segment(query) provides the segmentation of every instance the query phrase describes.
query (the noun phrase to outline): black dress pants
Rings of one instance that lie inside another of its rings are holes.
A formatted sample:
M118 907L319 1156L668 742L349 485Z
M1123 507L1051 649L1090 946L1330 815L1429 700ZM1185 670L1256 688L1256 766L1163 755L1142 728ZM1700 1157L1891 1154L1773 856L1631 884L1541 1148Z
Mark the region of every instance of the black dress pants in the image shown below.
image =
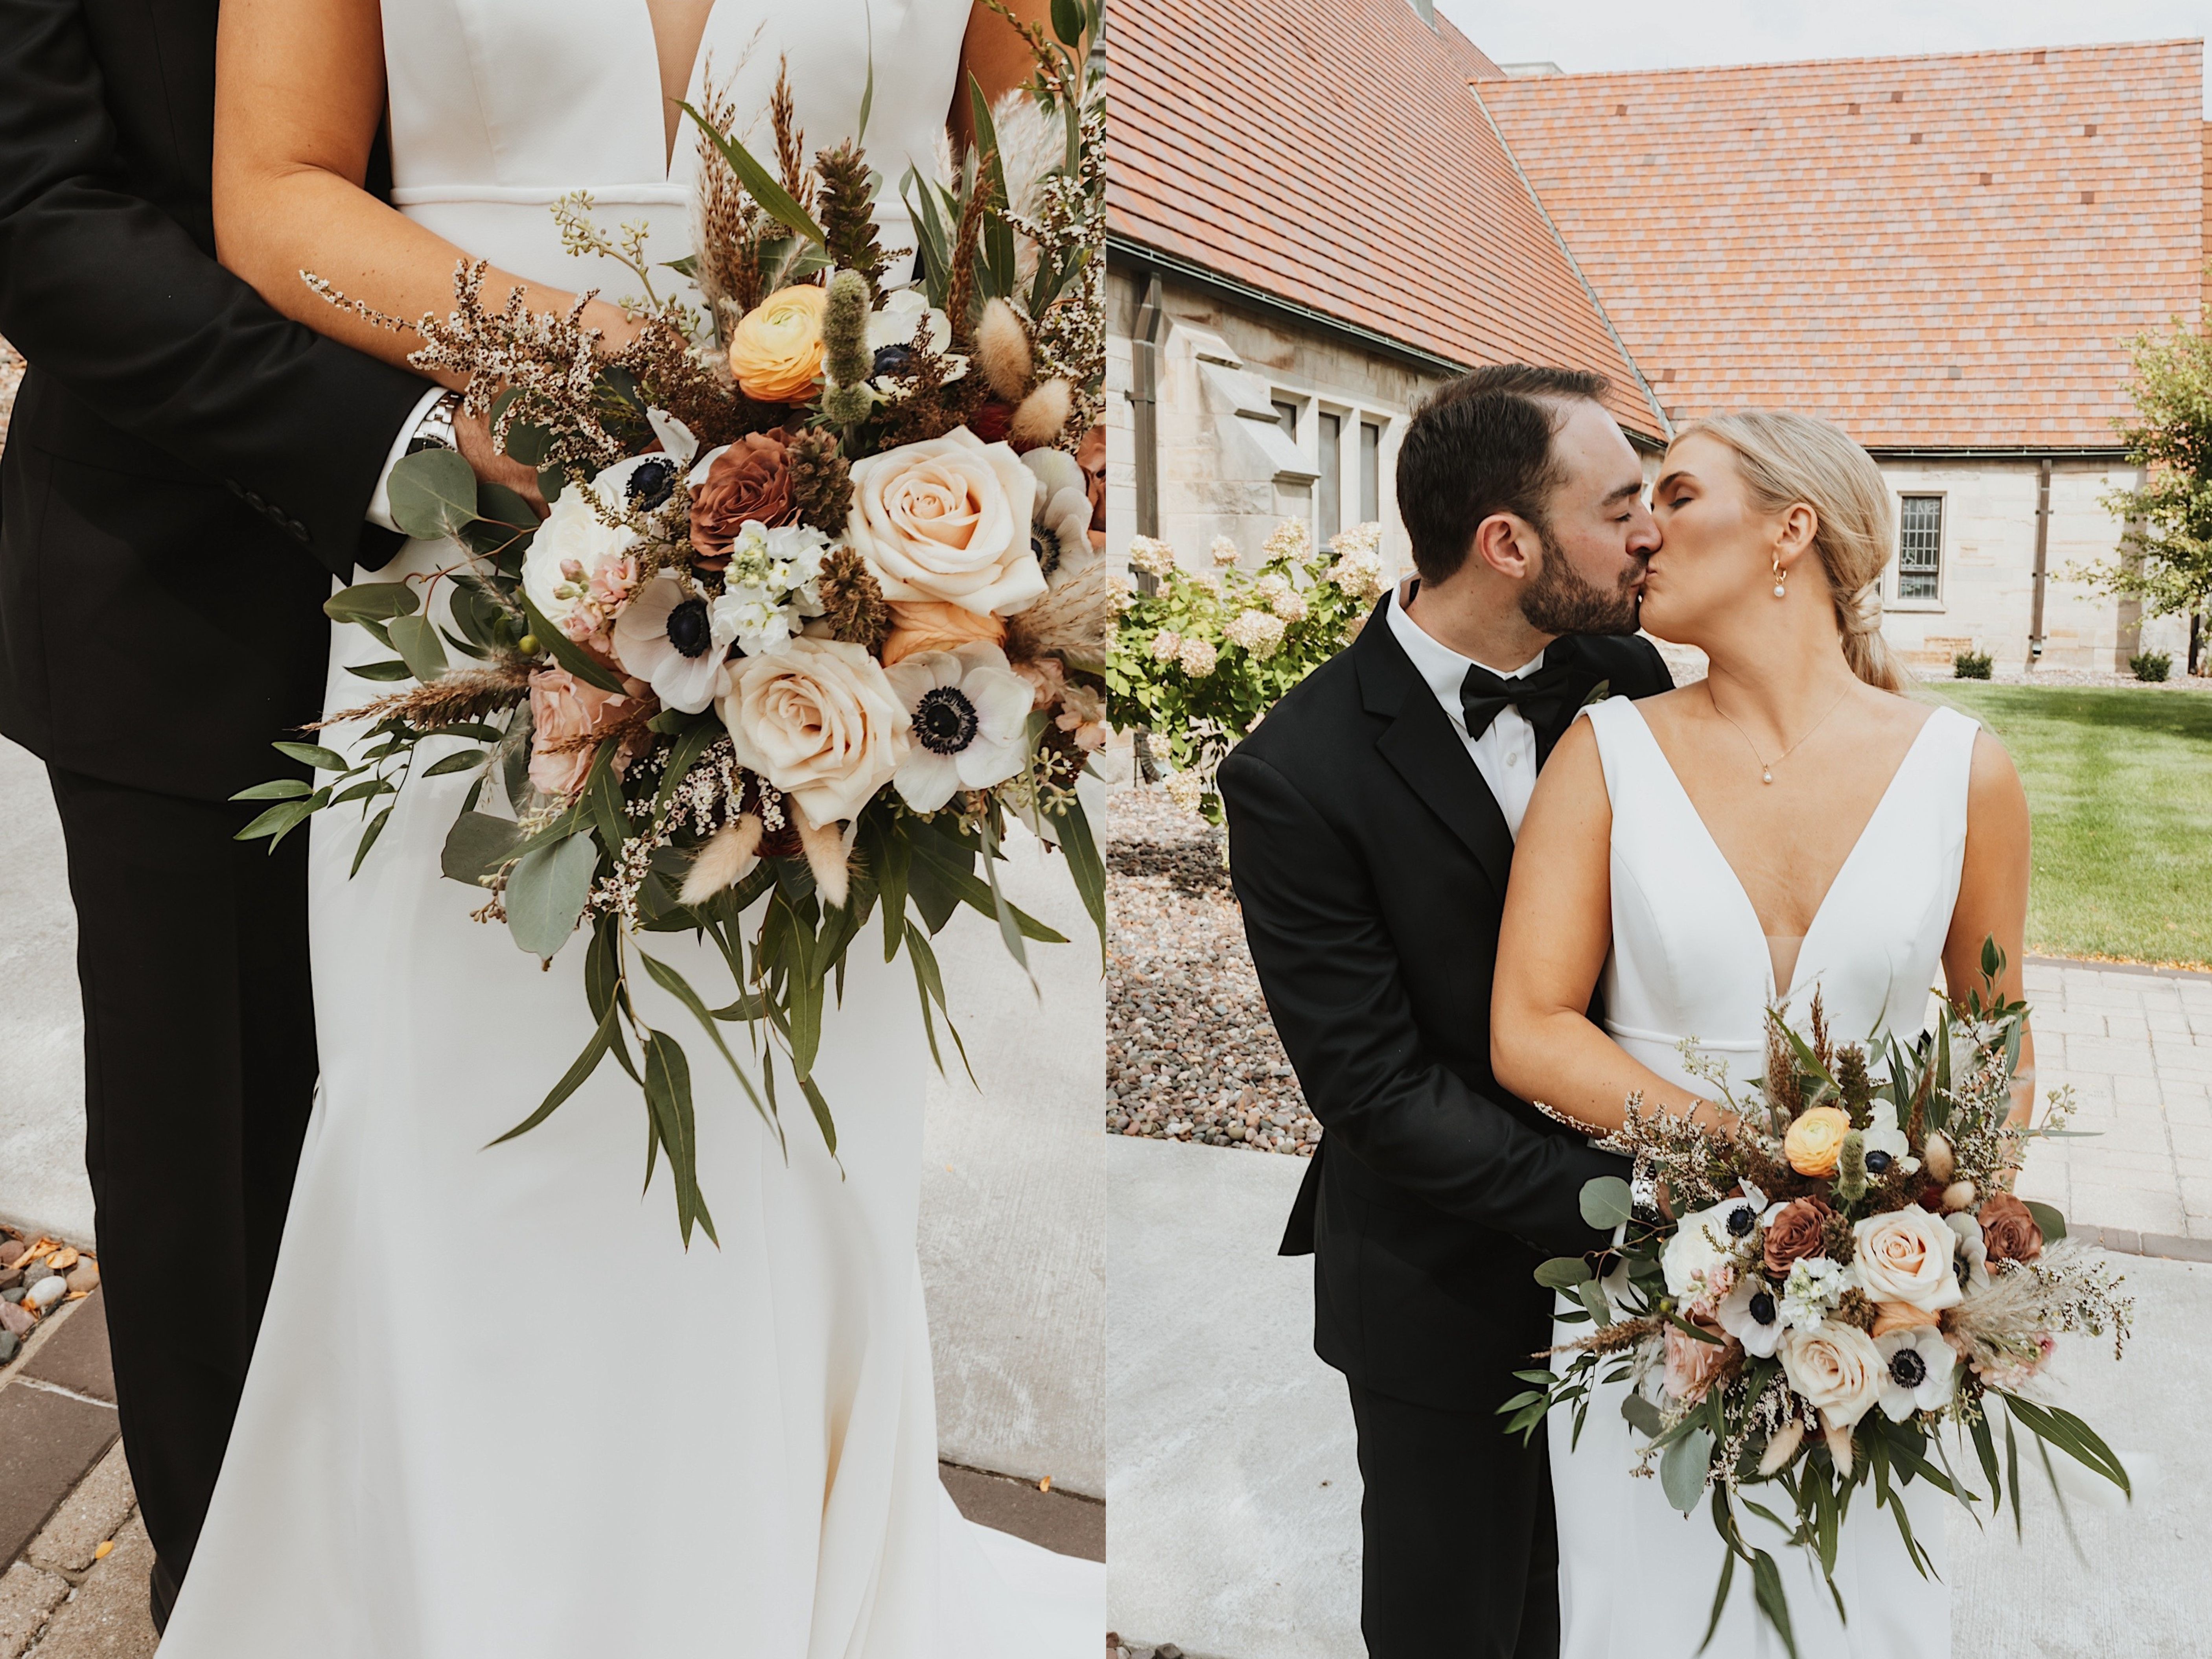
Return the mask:
M133 1481L166 1579L182 1578L205 1516L267 1297L318 1073L307 932L307 833L297 830L277 848L232 839L258 808L162 796L53 768L50 773L66 842L85 1014L87 1151L122 1433Z
M1373 1393L1354 1382L1350 1388L1364 1487L1362 1629L1370 1659L1557 1659L1559 1640L1557 1536L1546 1438L1540 1431L1525 1448L1495 1413L1446 1411Z

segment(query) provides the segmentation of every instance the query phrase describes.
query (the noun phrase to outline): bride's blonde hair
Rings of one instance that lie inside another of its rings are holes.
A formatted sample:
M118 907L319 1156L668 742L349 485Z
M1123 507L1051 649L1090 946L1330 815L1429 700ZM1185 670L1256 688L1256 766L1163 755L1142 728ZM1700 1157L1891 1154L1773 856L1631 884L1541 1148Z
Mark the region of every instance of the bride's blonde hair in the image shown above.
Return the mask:
M1799 501L1812 506L1818 521L1813 545L1831 586L1844 653L1850 667L1861 680L1887 691L1903 690L1905 676L1881 634L1881 575L1891 556L1895 524L1891 492L1869 453L1834 424L1819 418L1786 412L1750 410L1711 416L1696 422L1675 438L1699 433L1730 448L1753 501L1761 513L1776 515Z

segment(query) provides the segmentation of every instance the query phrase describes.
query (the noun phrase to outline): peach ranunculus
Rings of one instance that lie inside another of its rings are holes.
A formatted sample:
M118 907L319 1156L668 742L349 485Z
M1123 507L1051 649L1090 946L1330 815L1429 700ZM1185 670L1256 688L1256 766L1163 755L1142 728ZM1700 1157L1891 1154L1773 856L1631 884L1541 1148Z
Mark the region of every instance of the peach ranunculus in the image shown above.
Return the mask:
M890 602L940 601L981 614L1012 615L1042 598L1048 585L1030 539L1036 477L1004 442L987 444L963 427L937 439L906 445L852 464L854 496L848 535Z
M1787 1128L1784 1140L1784 1158L1797 1174L1814 1178L1826 1178L1835 1174L1842 1142L1852 1127L1848 1114L1833 1106L1817 1106L1802 1112Z
M596 736L629 711L647 689L641 682L627 680L625 693L610 692L578 679L565 669L551 668L534 671L529 678L532 752L527 772L532 787L550 796L568 796L580 789L587 777L596 750ZM617 754L615 764L618 773L626 758Z
M1664 1386L1668 1395L1680 1401L1701 1400L1738 1345L1717 1328L1700 1321L1698 1327L1720 1340L1714 1342L1704 1342L1670 1324L1665 1330Z
M821 378L823 356L822 325L828 291L821 286L800 285L780 289L744 315L733 331L729 349L730 367L740 390L758 402L790 404L805 400Z
M1814 1330L1793 1329L1784 1335L1778 1349L1790 1387L1820 1411L1824 1427L1848 1431L1879 1398L1883 1369L1881 1356L1867 1333L1852 1325L1831 1319Z
M1916 1206L1867 1218L1854 1225L1854 1266L1861 1287L1875 1303L1904 1302L1933 1313L1958 1304L1963 1297L1954 1267L1958 1237L1942 1218Z
M800 635L774 654L743 658L729 665L718 707L738 761L790 797L812 825L823 826L853 817L892 776L907 755L912 717L876 660L860 645Z
M882 659L885 667L893 666L906 657L922 652L954 652L963 646L981 641L1002 647L1007 632L1002 618L943 602L890 602L891 629L883 647Z

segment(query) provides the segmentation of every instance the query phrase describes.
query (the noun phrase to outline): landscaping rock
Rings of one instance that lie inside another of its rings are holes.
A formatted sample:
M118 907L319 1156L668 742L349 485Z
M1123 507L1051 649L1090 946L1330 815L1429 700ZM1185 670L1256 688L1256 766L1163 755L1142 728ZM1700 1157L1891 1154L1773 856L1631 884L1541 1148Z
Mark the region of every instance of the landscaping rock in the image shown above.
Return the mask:
M134 1516L116 1538L116 1549L93 1566L73 1597L52 1615L37 1651L40 1659L152 1659L160 1643L150 1619L148 1585L155 1555L142 1518Z
M72 1294L88 1293L100 1285L100 1273L97 1263L88 1259L82 1261L67 1274L65 1281L68 1291Z
M18 1339L27 1336L37 1322L34 1316L16 1302L0 1302L0 1329Z
M68 1289L66 1279L63 1275L53 1274L37 1281L30 1285L25 1299L27 1304L41 1310L50 1308L63 1298Z
M27 1248L22 1241L12 1238L0 1243L0 1266L14 1267L27 1252Z

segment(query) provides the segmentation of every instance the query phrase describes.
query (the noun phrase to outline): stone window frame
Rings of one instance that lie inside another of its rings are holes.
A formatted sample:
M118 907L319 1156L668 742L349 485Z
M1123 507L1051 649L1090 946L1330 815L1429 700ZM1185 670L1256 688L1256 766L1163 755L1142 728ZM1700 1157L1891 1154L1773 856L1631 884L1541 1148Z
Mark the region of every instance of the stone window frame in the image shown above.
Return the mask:
M1948 511L1948 488L1898 488L1893 490L1898 516L1898 532L1885 581L1885 608L1905 613L1941 613L1947 611L1947 587L1951 551L1952 516ZM1907 597L1905 592L1906 572L1902 560L1905 532L1905 502L1909 500L1934 500L1936 503L1935 589L1934 595Z

